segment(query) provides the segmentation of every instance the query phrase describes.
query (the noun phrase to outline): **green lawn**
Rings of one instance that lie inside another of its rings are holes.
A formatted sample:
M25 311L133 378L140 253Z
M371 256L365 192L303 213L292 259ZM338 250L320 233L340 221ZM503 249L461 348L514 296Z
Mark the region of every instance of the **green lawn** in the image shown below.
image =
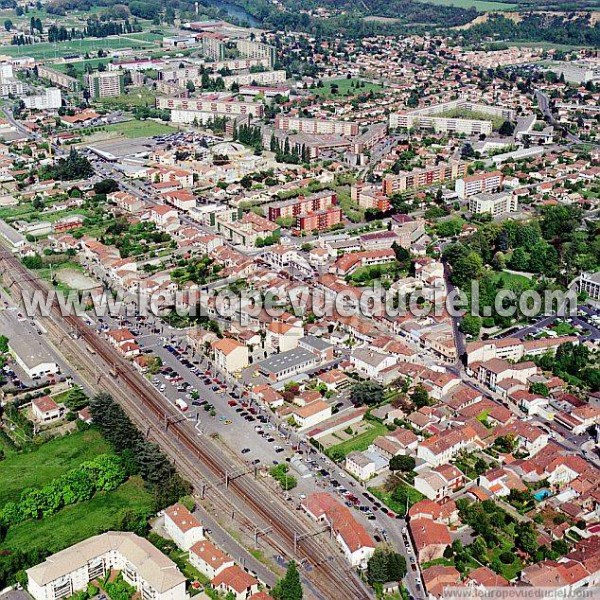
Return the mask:
M387 492L381 487L368 487L368 491L388 506L391 510L398 514L404 515L406 512L406 503L397 501L392 498L392 492ZM399 484L407 491L409 508L426 497L411 486L405 483Z
M162 135L174 132L176 129L168 125L150 120L143 121L133 120L120 123L109 125L96 129L91 129L91 133L100 132L106 132L121 135L127 138L137 138L150 137L158 135Z
M145 490L142 480L136 477L131 479L112 492L98 494L88 502L69 506L50 517L37 521L31 520L10 528L4 542L0 545L0 549L18 549L24 551L37 547L43 547L52 553L74 544L96 534L117 528L121 512L126 509L136 512L144 512L151 514L153 507L153 499L150 493Z
M71 55L75 54L83 56L86 52L93 53L99 50L133 48L143 49L148 47L148 42L141 40L137 42L131 39L116 36L98 39L91 39L75 40L53 43L45 42L24 46L8 45L2 47L2 53L12 57L17 56L28 56L38 59L47 59L60 58L66 55Z
M0 507L9 501L17 500L23 490L29 487L40 487L71 469L88 460L92 459L99 454L112 452L108 443L96 430L89 430L84 432L76 432L68 436L50 441L42 445L38 449L31 452L19 454L13 454L0 463Z
M462 108L456 108L438 113L432 116L438 117L462 119L470 119L487 121L491 121L494 130L498 130L504 122L504 118L495 116L482 112L474 111Z
M82 76L85 72L85 68L89 65L93 69L97 69L100 64L107 65L112 61L106 58L94 58L96 59L82 60L70 63L65 63L53 65L53 69L66 73L70 70L69 65L72 65L77 74Z
M512 288L516 284L522 286L526 289L533 288L535 285L533 280L525 276L519 274L511 273L504 271L500 271L493 274L491 278L495 285L501 278L504 283L504 288L507 289Z
M324 98L338 98L350 95L354 96L356 95L369 93L370 91L377 92L383 90L382 86L357 79L351 78L353 79L339 79L323 81L323 87L321 88L310 89L311 93ZM338 87L337 93L332 93L332 85L337 85ZM359 82L361 83L361 87L356 87ZM364 88L362 85L364 82Z
M154 107L156 102L156 92L147 87L131 89L130 93L114 97L98 98L93 101L104 108L127 110L137 107Z
M502 2L497 2L486 0L418 0L432 4L446 6L453 6L466 9L474 7L481 12L510 11L518 9L518 4Z
M334 451L345 456L351 452L356 451L365 451L377 436L385 435L389 431L385 425L375 422L370 422L370 428L366 431L350 439L330 447L327 451L328 453Z

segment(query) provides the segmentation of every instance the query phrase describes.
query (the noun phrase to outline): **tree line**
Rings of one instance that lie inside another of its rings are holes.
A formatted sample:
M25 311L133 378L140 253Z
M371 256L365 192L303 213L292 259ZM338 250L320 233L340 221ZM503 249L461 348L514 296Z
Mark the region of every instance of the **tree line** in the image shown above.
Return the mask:
M99 427L105 437L112 445L115 451L121 458L128 474L140 474L149 489L154 495L157 510L174 503L181 497L189 493L192 486L177 474L175 468L157 445L146 440L131 421L122 409L109 394L101 393L92 398L90 405L90 411L94 424Z

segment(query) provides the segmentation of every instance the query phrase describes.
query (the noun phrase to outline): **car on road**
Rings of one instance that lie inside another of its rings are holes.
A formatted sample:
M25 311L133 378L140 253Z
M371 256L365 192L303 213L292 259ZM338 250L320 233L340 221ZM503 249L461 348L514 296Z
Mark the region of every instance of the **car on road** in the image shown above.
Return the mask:
M250 448L243 448L241 451L242 454L246 454L252 451L251 450Z
M232 407L237 406L237 402L233 400L230 400L228 403L228 405Z

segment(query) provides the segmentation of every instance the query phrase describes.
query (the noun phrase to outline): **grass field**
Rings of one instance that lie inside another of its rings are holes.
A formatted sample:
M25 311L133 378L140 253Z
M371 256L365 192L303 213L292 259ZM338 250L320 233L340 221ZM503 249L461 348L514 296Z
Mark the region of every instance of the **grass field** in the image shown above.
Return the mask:
M323 81L324 87L309 90L315 95L324 98L331 98L331 99L368 93L371 91L376 92L380 91L384 88L380 85L364 82L364 87L355 87L361 80L352 78L354 79L339 79ZM332 85L337 85L338 87L337 93L332 93Z
M481 12L510 11L518 9L518 4L502 2L495 2L487 0L418 0L432 4L446 6L453 6L466 9L475 7L474 8Z
M0 463L0 507L9 501L17 500L23 490L29 487L39 487L84 462L91 459L100 454L111 452L111 448L98 431L91 430L83 432L76 432L71 435L45 443L36 450L28 453L14 454Z
M515 285L520 285L526 288L532 288L535 286L534 281L530 279L523 275L502 271L500 272L495 272L492 276L492 281L496 284L501 278L504 283L504 288L510 288Z
M87 52L91 53L96 52L101 49L104 50L111 49L115 50L127 48L142 49L148 47L148 42L141 40L137 42L131 39L115 36L98 39L88 39L51 43L46 42L23 46L14 46L10 45L2 47L2 53L11 57L20 56L28 56L38 59L47 59L60 58L66 55L83 55Z
M141 138L167 134L176 131L176 128L159 122L149 120L143 121L133 120L120 123L104 126L100 128L89 130L93 133L100 132L116 133L114 134L122 135L127 138Z
M50 517L37 521L31 520L10 528L4 542L0 545L0 549L18 549L24 551L37 547L43 547L52 553L99 533L116 528L123 510L151 513L153 506L153 498L145 489L142 480L136 477L131 479L112 492L98 494L88 502L69 506Z
M57 64L52 67L64 73L68 73L68 65L71 64L75 70L77 74L82 76L85 72L86 65L88 65L93 69L97 69L100 64L106 65L112 61L106 58L94 58L96 59L83 60L70 63Z
M156 93L152 90L146 87L133 89L130 93L114 97L101 98L93 101L99 104L104 108L110 109L128 110L135 107L154 107L156 100Z
M352 438L328 448L327 453L333 452L342 454L345 456L351 452L356 451L365 451L376 438L389 432L386 426L377 422L370 422L370 428L366 431Z

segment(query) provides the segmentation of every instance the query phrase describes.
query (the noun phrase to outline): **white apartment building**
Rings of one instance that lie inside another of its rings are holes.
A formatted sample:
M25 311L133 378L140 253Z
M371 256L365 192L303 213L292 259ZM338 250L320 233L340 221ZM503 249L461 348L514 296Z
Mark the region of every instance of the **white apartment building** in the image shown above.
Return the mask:
M518 208L518 199L510 193L504 193L500 192L495 194L485 193L475 195L470 198L469 203L469 209L473 214L490 213L493 217L512 212L516 212Z
M405 128L432 129L437 132L446 132L470 135L483 134L488 135L492 133L493 126L491 120L475 119L445 116L444 114L459 109L485 114L491 117L501 117L507 120L514 120L515 114L513 110L500 107L495 107L483 104L477 104L465 99L460 99L414 110L390 114L389 119L390 128Z
M125 581L136 588L143 600L187 600L186 579L174 563L147 540L129 532L108 532L90 538L48 557L45 561L27 570L28 590L35 600L57 600L68 597L87 588L88 583L95 579L103 577L112 570L120 571Z
M6 97L10 95L22 96L24 92L24 86L19 80L14 77L13 66L9 63L0 63L0 97Z
M594 273L587 273L583 272L580 276L577 286L579 292L585 291L589 297L595 300L600 300L600 272Z
M359 131L359 124L355 122L351 122L320 119L302 118L278 114L275 119L275 128L279 130L318 135L340 135L351 136L358 135Z
M57 88L46 88L42 94L31 96L25 96L23 99L26 108L31 109L44 110L61 108L62 102L62 98L60 90Z
M183 123L190 123L195 120L205 122L215 117L228 117L233 118L240 115L246 115L250 118L259 118L263 116L264 108L262 104L251 102L244 102L236 101L233 96L213 94L194 99L166 97L157 97L157 108L170 110L172 121Z

